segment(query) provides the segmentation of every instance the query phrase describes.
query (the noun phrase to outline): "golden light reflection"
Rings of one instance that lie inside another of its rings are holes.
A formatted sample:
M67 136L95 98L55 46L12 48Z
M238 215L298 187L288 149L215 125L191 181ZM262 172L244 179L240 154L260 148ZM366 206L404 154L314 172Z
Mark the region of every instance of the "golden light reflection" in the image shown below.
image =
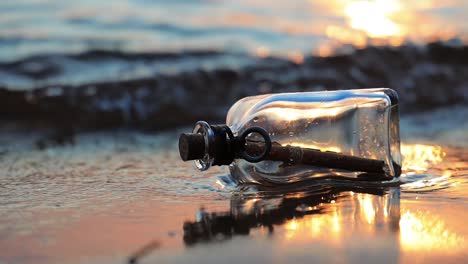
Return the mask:
M399 2L390 0L377 0L375 1L359 1L349 2L344 9L345 14L349 19L350 26L355 29L364 31L369 37L387 37L401 34L401 27L391 19L390 15L401 9Z
M403 164L402 169L406 171L410 170L411 171L422 172L426 171L429 167L439 163L442 161L446 154L442 149L442 147L435 145L411 144L401 144L401 151L403 158Z
M317 149L321 151L330 151L339 153L341 152L341 148L334 146L323 146L311 144L307 144L299 142L291 142L293 143L288 143L287 145L304 148L315 149Z
M297 64L302 64L304 61L304 56L302 52L298 51L290 51L289 53L288 51L287 57L293 62Z
M289 230L297 230L297 221L294 219L290 221L286 224L285 228Z
M364 235L373 235L378 226L384 225L393 226L399 222L399 214L394 214L399 211L399 200L389 202L389 200L398 197L391 194L383 196L378 196L367 194L348 192L352 210L338 202L331 202L318 205L314 209L322 208L327 213L307 216L303 218L292 219L285 224L285 235L286 239L305 240L316 238L329 240L333 243L341 243L343 237L351 234L346 231L352 230L347 228L343 228L343 225L353 226L354 231L359 230Z
M333 25L331 25L326 27L326 34L329 38L338 40L343 43L351 43L358 47L363 47L367 45L367 37L365 33L361 32L357 32L344 27ZM319 55L327 56L327 53L331 55L333 50L326 49L326 47L330 48L330 45L325 45L319 48Z
M295 192L297 193L285 194L284 197L286 198L290 198L299 199L305 197L307 194L304 192Z
M374 208L373 199L373 197L368 195L362 194L358 194L357 197L362 209L361 208L361 213L366 220L368 224L372 224L375 220L376 214L376 208Z
M347 243L345 238L359 232L361 238L380 236L379 232L390 232L395 234L395 239L399 240L400 248L405 251L431 251L450 254L459 252L467 249L465 236L455 233L443 218L425 211L416 211L406 210L400 214L400 204L396 194L391 195L379 196L358 193L350 196L353 210L341 202L334 204L326 203L319 206L327 213L306 216L302 218L292 219L285 224L285 238L289 241L311 241L311 239L325 240L329 243L336 244ZM345 226L353 228L342 228Z
M431 214L426 214L419 212L414 213L409 211L402 214L400 221L400 240L403 249L408 251L417 250L429 250L433 251L436 250L452 252L466 248L465 240L464 236L460 236L455 233L450 231L442 220Z
M419 1L385 0L315 0L310 2L314 10L318 10L336 17L341 17L345 19L344 23L337 22L325 24L322 30L331 41L327 41L319 45L314 51L320 56L331 56L338 50L342 50L343 44L350 44L361 49L368 45L385 45L398 46L408 41L424 42L442 40L448 40L458 36L466 42L466 38L460 25L456 22L447 23L448 19L436 16L426 11L458 7L462 5L460 0L442 1L423 0Z
M329 235L331 234L334 239L338 238L342 231L341 226L343 219L341 214L337 208L331 208L331 213L314 215L308 218L294 219L288 221L285 225L286 234L285 235L287 239L295 239L320 237L325 234Z
M324 44L326 45L319 45L316 51L317 55L321 57L326 57L331 56L335 53L335 49L332 45L328 44Z

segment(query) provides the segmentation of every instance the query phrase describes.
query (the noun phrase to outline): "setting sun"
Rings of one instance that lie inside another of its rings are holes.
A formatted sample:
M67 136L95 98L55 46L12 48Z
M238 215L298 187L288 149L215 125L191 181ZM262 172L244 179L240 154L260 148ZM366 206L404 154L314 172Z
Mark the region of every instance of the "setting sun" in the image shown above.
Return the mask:
M398 35L402 32L400 26L389 18L389 15L397 11L400 7L397 1L379 1L354 1L347 4L344 11L349 20L350 26L354 29L363 31L370 37L385 37Z

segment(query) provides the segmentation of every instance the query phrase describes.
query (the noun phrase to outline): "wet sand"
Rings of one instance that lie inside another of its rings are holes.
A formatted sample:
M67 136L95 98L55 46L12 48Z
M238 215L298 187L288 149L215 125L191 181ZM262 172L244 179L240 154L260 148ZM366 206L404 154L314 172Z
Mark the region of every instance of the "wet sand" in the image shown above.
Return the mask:
M221 168L202 173L195 170L191 164L180 161L176 148L177 133L185 129L155 135L132 131L81 133L76 136L74 145L52 146L42 149L36 148L37 133L3 133L1 138L0 163L0 199L0 263L124 263L133 259L140 263L220 263L256 262L263 263L305 262L462 263L467 257L468 228L465 224L468 194L468 162L465 129L467 125L463 118L464 107L432 112L426 115L439 118L438 126L424 125L424 114L402 118L404 141L403 151L407 158L401 187L314 184L281 190L264 190L252 187L241 189L229 181L226 170ZM451 125L451 133L444 130L444 125ZM452 121L441 121L451 115ZM457 147L452 144L453 140L460 142Z

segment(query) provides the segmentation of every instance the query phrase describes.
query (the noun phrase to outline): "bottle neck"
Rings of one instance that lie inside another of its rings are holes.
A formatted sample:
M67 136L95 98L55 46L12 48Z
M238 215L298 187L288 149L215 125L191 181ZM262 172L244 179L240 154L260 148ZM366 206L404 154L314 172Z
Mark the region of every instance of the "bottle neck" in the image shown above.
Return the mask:
M231 164L237 158L241 158L251 162L258 162L264 160L270 152L271 146L271 141L268 133L263 129L259 127L252 127L244 130L240 136L235 136L227 125L211 125L203 121L198 121L195 126L192 133L182 133L179 139L179 150L182 161L195 160L195 163L200 170L205 170L214 165L222 166ZM263 138L263 144L259 144L260 151L256 151L254 155L250 154L246 151L246 137L253 133L259 133Z

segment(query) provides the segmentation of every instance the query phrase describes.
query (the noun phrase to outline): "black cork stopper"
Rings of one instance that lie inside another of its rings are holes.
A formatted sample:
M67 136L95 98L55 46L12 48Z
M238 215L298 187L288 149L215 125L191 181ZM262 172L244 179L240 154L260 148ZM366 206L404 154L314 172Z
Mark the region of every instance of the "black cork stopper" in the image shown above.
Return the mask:
M179 138L179 150L180 156L183 161L202 159L205 155L205 140L203 134L191 133L182 133Z

